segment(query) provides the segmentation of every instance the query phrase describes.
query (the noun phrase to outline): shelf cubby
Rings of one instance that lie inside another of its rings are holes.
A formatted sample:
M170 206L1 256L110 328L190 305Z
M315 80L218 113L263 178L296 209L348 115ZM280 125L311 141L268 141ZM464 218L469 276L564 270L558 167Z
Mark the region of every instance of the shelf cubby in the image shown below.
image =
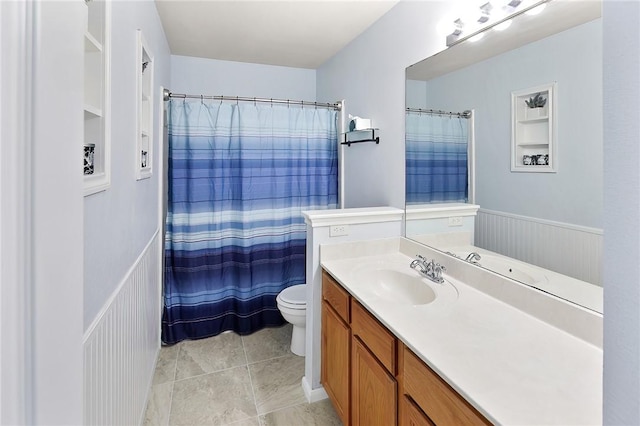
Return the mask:
M550 84L512 92L512 127L511 150L511 172L556 172L557 162L555 132L555 93L556 83ZM539 105L531 107L527 104L537 97L543 100Z
M153 155L152 149L153 133L153 79L154 67L153 56L150 51L143 36L142 31L138 30L137 57L137 78L136 82L137 88L137 132L135 152L136 176L137 180L148 178L152 175Z
M111 2L104 0L95 0L85 3L86 11L86 30L84 34L84 144L93 147L93 167L84 167L84 196L90 195L107 189L110 185L110 65L110 26ZM83 158L87 155L83 146Z

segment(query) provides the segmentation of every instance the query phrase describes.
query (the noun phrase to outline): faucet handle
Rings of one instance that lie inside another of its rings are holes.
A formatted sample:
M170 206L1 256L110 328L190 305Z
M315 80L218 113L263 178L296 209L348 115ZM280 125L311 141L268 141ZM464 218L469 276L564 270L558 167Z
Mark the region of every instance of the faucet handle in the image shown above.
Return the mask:
M446 267L437 263L436 263L433 269L433 277L435 282L442 283L445 281L442 277L442 273L446 271Z

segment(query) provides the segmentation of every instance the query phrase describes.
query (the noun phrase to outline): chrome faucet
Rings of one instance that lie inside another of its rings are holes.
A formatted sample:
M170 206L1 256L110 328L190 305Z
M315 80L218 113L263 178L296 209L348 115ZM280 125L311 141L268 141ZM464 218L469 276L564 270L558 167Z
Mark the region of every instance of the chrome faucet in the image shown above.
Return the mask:
M411 262L410 266L413 270L420 266L419 273L434 282L439 283L443 283L444 281L442 274L446 269L446 268L433 260L429 261L424 257L418 254L415 259Z
M465 261L469 262L473 264L479 264L479 262L477 261L481 260L481 255L476 252L472 252L466 257Z
M416 259L415 259L410 263L410 267L415 270L419 265L420 269L418 271L420 274L425 275L429 270L429 264L426 258L421 255L418 254Z

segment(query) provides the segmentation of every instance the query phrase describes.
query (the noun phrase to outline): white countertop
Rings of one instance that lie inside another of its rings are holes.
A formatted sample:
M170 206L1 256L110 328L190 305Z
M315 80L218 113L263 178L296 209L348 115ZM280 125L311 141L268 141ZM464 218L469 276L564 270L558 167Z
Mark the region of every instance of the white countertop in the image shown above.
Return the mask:
M393 264L410 271L409 264L413 258L399 252L379 254L372 250L357 253L350 249L351 257L336 256L334 246L332 255L321 258L322 266L354 297L365 306L403 342L469 402L494 423L509 425L579 425L602 424L602 349L459 281L445 274L445 278L458 290L457 300L418 306L391 303L379 297L372 297L365 281L358 279L357 264Z

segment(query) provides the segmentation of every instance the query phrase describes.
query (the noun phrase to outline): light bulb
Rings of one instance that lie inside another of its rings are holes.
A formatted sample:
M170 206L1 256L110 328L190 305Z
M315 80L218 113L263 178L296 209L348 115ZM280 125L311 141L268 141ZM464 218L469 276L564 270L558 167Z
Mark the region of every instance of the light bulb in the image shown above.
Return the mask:
M546 3L544 3L530 10L525 13L526 15L533 16L537 15L542 12L545 8L546 7Z
M512 23L512 19L510 19L494 26L493 29L495 29L497 31L501 31L505 30L510 27L510 26Z
M490 20L491 11L493 8L491 4L492 3L485 3L484 5L480 6L480 15L478 19L477 18L477 22L483 24Z

